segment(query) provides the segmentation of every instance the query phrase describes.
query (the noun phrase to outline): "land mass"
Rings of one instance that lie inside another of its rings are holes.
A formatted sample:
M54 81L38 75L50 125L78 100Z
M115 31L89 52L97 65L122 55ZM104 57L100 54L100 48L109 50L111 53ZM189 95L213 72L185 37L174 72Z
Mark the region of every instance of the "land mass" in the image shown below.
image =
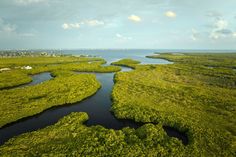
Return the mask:
M136 130L128 127L121 130L107 129L101 126L96 126L88 127L83 124L89 118L87 114L82 112L72 113L53 125L36 131L27 133L13 138L0 147L0 156L11 156L17 154L25 156L51 155L58 156L112 156L116 155L127 156L235 156L236 148L236 71L236 54L195 54L185 53L179 54L164 53L147 57L154 58L161 58L169 60L174 64L160 65L141 65L140 62L130 59L124 59L113 63L113 65L118 65L127 66L135 69L128 72L117 72L121 68L114 66L103 67L102 64L106 62L101 59L94 62L88 59L82 63L77 60L67 63L37 64L29 64L34 68L30 70L17 70L11 71L13 75L15 71L22 74L22 78L26 78L31 74L48 71L56 78L35 86L18 89L1 90L1 95L4 100L0 102L1 120L1 126L21 118L38 113L45 109L54 105L61 105L74 102L79 101L94 93L101 87L93 74L75 74L74 71L116 72L114 79L115 84L111 96L113 101L112 110L117 118L122 119L129 119L138 122L149 123L142 126ZM169 137L161 126L170 126L187 134L189 141L188 145L183 145L183 143L175 138ZM4 68L9 67L14 67L18 62L16 58L16 62L4 61ZM1 79L2 87L8 87L6 79ZM7 72L2 72L0 75L5 76ZM18 83L12 83L14 87ZM23 83L20 80L18 84ZM55 93L52 91L59 91Z

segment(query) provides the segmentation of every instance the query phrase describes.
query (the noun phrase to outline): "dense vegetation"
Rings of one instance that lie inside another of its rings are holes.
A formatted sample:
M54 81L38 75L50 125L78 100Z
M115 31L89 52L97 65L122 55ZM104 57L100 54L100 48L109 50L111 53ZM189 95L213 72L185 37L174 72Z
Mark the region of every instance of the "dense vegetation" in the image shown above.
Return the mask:
M180 141L169 137L165 132L160 125L147 124L137 129L125 128L121 130L106 129L100 126L85 127L82 123L88 119L88 115L85 113L79 112L81 113L73 113L65 117L54 125L41 130L21 135L17 138L13 138L4 145L0 147L0 156L75 156L144 156L182 156L185 149Z
M19 71L15 71L16 70L12 71L9 71L0 73L0 89L12 87L27 83L33 80L32 79L32 78L26 74Z
M121 130L106 129L101 126L87 127L82 123L89 119L87 113L73 113L63 118L56 124L40 130L24 134L17 137L13 138L0 147L0 156L12 156L16 155L29 156L130 156L236 156L236 81L235 60L236 54L161 54L148 57L168 59L176 63L165 65L139 65L136 61L124 59L113 64L133 67L135 70L127 72L119 72L115 74L115 85L113 89L112 96L113 102L112 109L116 117L123 119L131 119L137 122L151 122L137 129L125 128ZM20 89L4 90L0 91L0 99L7 102L1 106L0 114L7 117L3 111L13 112L16 108L20 109L23 106L12 106L6 105L13 102L14 93L22 98L16 98L16 102L26 102L33 105L40 101L45 105L55 101L57 105L65 103L64 98L79 93L69 92L71 88L70 83L73 87L82 88L80 92L87 91L88 85L94 84L91 91L95 92L99 85L94 76L90 74L84 74L76 75L71 71L99 71L120 70L116 67L110 67L104 69L101 65L103 61L91 63L71 63L56 65L57 69L50 65L40 66L28 71L22 70L28 74L32 74L43 71L51 71L55 79L43 83L35 86ZM163 126L171 126L183 132L186 132L189 138L189 143L186 147L178 139L167 136L162 127ZM62 85L42 94L47 86L62 84L71 79L66 86ZM30 90L32 89L37 90L35 96ZM75 96L67 99L78 101ZM83 87L77 86L84 83L88 84ZM8 122L14 118L4 119ZM64 97L63 94L68 92L68 95ZM19 93L27 93L26 96ZM45 101L51 97L49 102ZM23 110L29 112L33 109L27 110ZM1 124L4 124L1 117ZM55 93L55 89L60 92ZM2 93L6 95L1 97ZM71 81L77 79L79 81Z
M80 101L85 98L93 94L97 91L100 86L96 79L95 75L89 74L73 74L69 73L55 72L57 77L53 79L37 85L23 88L12 89L8 90L0 90L0 109L1 107L0 114L0 127L8 123L13 122L24 117L30 116L39 113L48 108L54 106L72 103Z
M75 57L74 57L69 56L65 57L33 57L35 58L29 57L24 57L4 58L0 58L0 68L11 68L9 69L11 70L7 71L0 72L0 89L2 89L16 86L30 82L32 79L27 75L30 75L45 72L51 72L59 70L74 71L78 71L101 72L112 72L119 71L121 67L113 66L103 66L101 65L105 63L105 60L98 58ZM21 68L24 66L30 66L33 68L28 70L24 69Z
M116 84L113 90L112 96L115 101L112 108L116 116L120 118L131 119L142 122L158 122L163 125L172 126L182 131L187 132L190 142L185 151L184 155L193 154L197 156L234 156L236 149L236 76L236 72L231 68L236 66L233 59L227 60L230 58L235 58L236 55L219 54L215 55L184 54L180 55L168 54L155 55L154 58L164 58L176 62L175 64L167 65L136 65L134 71L128 72L120 72L116 74L115 79Z
M16 68L16 69L21 67L19 66L30 65L32 66L37 65L43 65L54 64L67 63L80 62L97 61L103 61L104 63L104 60L100 58L96 58L78 57L68 56L58 57L60 56L54 57L47 57L44 56L40 57L20 57L4 58L0 58L0 69L1 67Z
M146 57L155 58L160 58L165 59L183 64L190 64L206 66L210 67L223 67L232 68L236 68L236 57L235 53L160 53L162 54L157 53L157 54L152 56L148 56Z
M108 72L119 71L121 68L114 66L102 66L106 61L100 58L96 58L76 57L67 56L65 57L24 57L4 58L0 58L0 64L4 67L11 68L11 70L7 71L0 72L0 93L0 99L2 100L0 103L0 127L8 123L15 121L24 117L30 116L38 113L44 110L53 106L60 105L77 102L95 93L100 86L100 85L96 80L95 76L86 74L78 75L71 71ZM42 72L51 72L55 78L38 85L21 88L16 88L8 89L8 88L20 85L32 81L32 78L28 75L40 73ZM20 68L20 66L30 65L33 68L28 70Z
M94 62L89 62L73 63L69 63L54 65L36 66L32 67L34 68L30 70L26 70L23 72L26 72L28 74L35 74L48 71L51 72L57 70L75 71L88 72L99 72L103 73L112 72L120 71L121 69L120 67L114 66L103 66L101 65L105 62L101 61L98 61Z
M111 63L113 65L124 66L128 67L133 68L135 65L140 63L141 62L136 60L130 59L121 59L121 60Z

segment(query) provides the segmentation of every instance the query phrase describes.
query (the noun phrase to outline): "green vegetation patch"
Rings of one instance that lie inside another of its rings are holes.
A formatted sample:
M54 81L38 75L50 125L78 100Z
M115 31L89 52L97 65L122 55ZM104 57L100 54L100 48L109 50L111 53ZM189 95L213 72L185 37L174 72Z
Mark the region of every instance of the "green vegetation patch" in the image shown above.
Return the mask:
M4 58L0 58L0 67L14 67L14 68L18 66L31 65L31 66L35 65L39 65L56 64L67 63L80 62L97 61L103 61L105 60L101 58L79 57L67 56L45 57L37 57L31 56L33 57L20 57Z
M56 72L56 73L61 76L37 85L21 88L6 90L1 90L0 93L0 127L1 127L8 123L13 122L24 117L32 116L43 111L44 110L54 106L66 104L73 103L80 101L85 98L95 93L100 87L100 83L96 79L95 75L91 74L72 74L68 73Z
M120 72L115 75L115 84L112 95L114 102L112 108L117 118L132 119L139 122L153 122L177 128L178 130L187 132L190 142L185 151L183 156L189 156L189 154L197 156L234 156L236 149L236 91L235 87L236 73L228 66L228 63L222 62L231 57L221 58L225 55L216 55L216 57L221 56L219 61L213 64L218 66L214 68L209 68L204 65L211 65L204 55L190 54L192 55L183 54L188 58L184 63L177 61L184 55L176 55L177 63L170 65L158 65L146 66L140 65L136 66L135 70L128 73ZM171 61L176 61L173 59L175 55L171 54ZM157 58L166 58L161 55ZM195 58L198 58L198 65ZM214 54L210 56L213 59ZM179 153L183 153L181 149Z
M44 72L65 71L71 71L94 72L99 72L103 73L120 71L121 69L120 67L116 66L103 66L101 65L107 62L104 59L98 58L74 57L17 57L13 58L0 58L0 66L9 68L10 67L11 69L7 71L0 72L0 89L8 88L28 83L32 80L30 76L27 75L32 75ZM26 69L22 68L25 66L29 66L33 69Z
M8 88L24 84L28 83L32 81L32 78L26 74L22 72L14 70L15 71L12 71L0 72L0 89Z
M24 70L25 73L30 74L35 74L43 72L51 72L59 70L66 71L72 71L89 72L97 72L106 73L120 71L121 69L120 67L116 66L102 66L103 62L94 62L90 63L85 62L81 63L67 63L54 66L54 65L36 66L32 67L34 68L30 70Z
M183 156L185 149L180 141L174 138L170 138L165 132L160 125L147 124L135 130L130 128L125 128L121 130L106 129L100 126L87 127L81 123L89 119L87 113L77 112L66 116L57 123L56 124L40 130L24 134L10 140L4 145L0 147L0 156Z
M142 62L136 60L130 59L121 59L121 60L111 63L113 65L124 66L128 67L133 68L138 64Z
M236 68L236 57L235 53L161 53L156 55L148 56L146 57L153 58L158 58L165 59L183 64L187 64L202 65L207 66L210 68L217 67Z

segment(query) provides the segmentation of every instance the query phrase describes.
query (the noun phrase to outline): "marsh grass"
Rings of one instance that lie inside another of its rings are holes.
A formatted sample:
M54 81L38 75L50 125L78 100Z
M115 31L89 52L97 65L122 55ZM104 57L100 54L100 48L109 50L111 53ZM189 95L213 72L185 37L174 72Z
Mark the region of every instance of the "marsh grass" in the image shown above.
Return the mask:
M185 156L188 154L203 156L233 156L236 149L236 115L236 76L232 69L236 65L235 60L236 55L230 54L204 54L186 54L182 55L168 54L153 55L153 58L164 58L176 63L168 65L134 65L135 70L128 73L118 72L115 76L115 84L112 95L114 101L112 109L118 118L127 119L132 119L139 122L158 122L163 125L171 126L181 131L187 132L190 142L186 149ZM209 68L205 66L212 66L215 68Z
M17 137L13 138L0 147L0 156L12 156L16 155L29 156L146 156L235 156L236 148L236 91L235 86L236 74L233 68L235 69L235 59L236 55L230 54L162 54L148 57L167 59L174 62L174 64L166 65L140 65L135 61L125 59L112 64L132 67L135 70L128 72L120 72L116 73L114 78L115 84L112 94L113 103L112 110L117 118L133 120L137 122L151 122L159 124L147 124L135 130L127 127L120 130L106 129L101 126L86 127L83 123L90 117L85 113L73 113L63 118L56 124L40 130L24 134ZM100 63L68 63L64 65L59 65L56 70L49 66L40 66L31 71L28 71L27 74L50 70L55 78L42 84L22 89L18 89L2 91L4 102L0 107L3 108L1 122L2 126L9 121L13 121L23 116L28 116L49 107L49 105L58 105L73 102L88 96L97 90L100 85L96 80L94 75L89 74L75 75L73 71L97 71L99 72L118 71L118 67L111 67L104 69L101 65L103 61ZM180 131L188 133L189 142L187 146L183 145L178 139L169 137L163 129L163 125L173 127ZM17 112L15 108L19 109L23 112ZM8 103L16 104L10 107ZM38 105L33 105L36 101ZM49 103L47 100L54 103Z

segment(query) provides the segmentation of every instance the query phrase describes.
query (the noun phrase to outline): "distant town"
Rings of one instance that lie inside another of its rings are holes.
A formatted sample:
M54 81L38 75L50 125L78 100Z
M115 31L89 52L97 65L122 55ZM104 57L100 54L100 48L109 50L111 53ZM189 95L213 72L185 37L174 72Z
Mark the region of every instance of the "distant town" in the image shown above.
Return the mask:
M27 51L11 50L4 50L0 51L0 58L4 58L21 57L41 57L39 56L46 57L63 57L67 56L84 57L97 57L99 56L89 55L85 55L79 54L81 55L64 54L60 52L54 51L49 52L41 51Z
M69 55L61 54L63 53L53 52L43 52L27 51L0 51L0 57L5 58L24 56L33 57L43 56L48 57L46 56L51 57L66 56L72 56L68 54Z

